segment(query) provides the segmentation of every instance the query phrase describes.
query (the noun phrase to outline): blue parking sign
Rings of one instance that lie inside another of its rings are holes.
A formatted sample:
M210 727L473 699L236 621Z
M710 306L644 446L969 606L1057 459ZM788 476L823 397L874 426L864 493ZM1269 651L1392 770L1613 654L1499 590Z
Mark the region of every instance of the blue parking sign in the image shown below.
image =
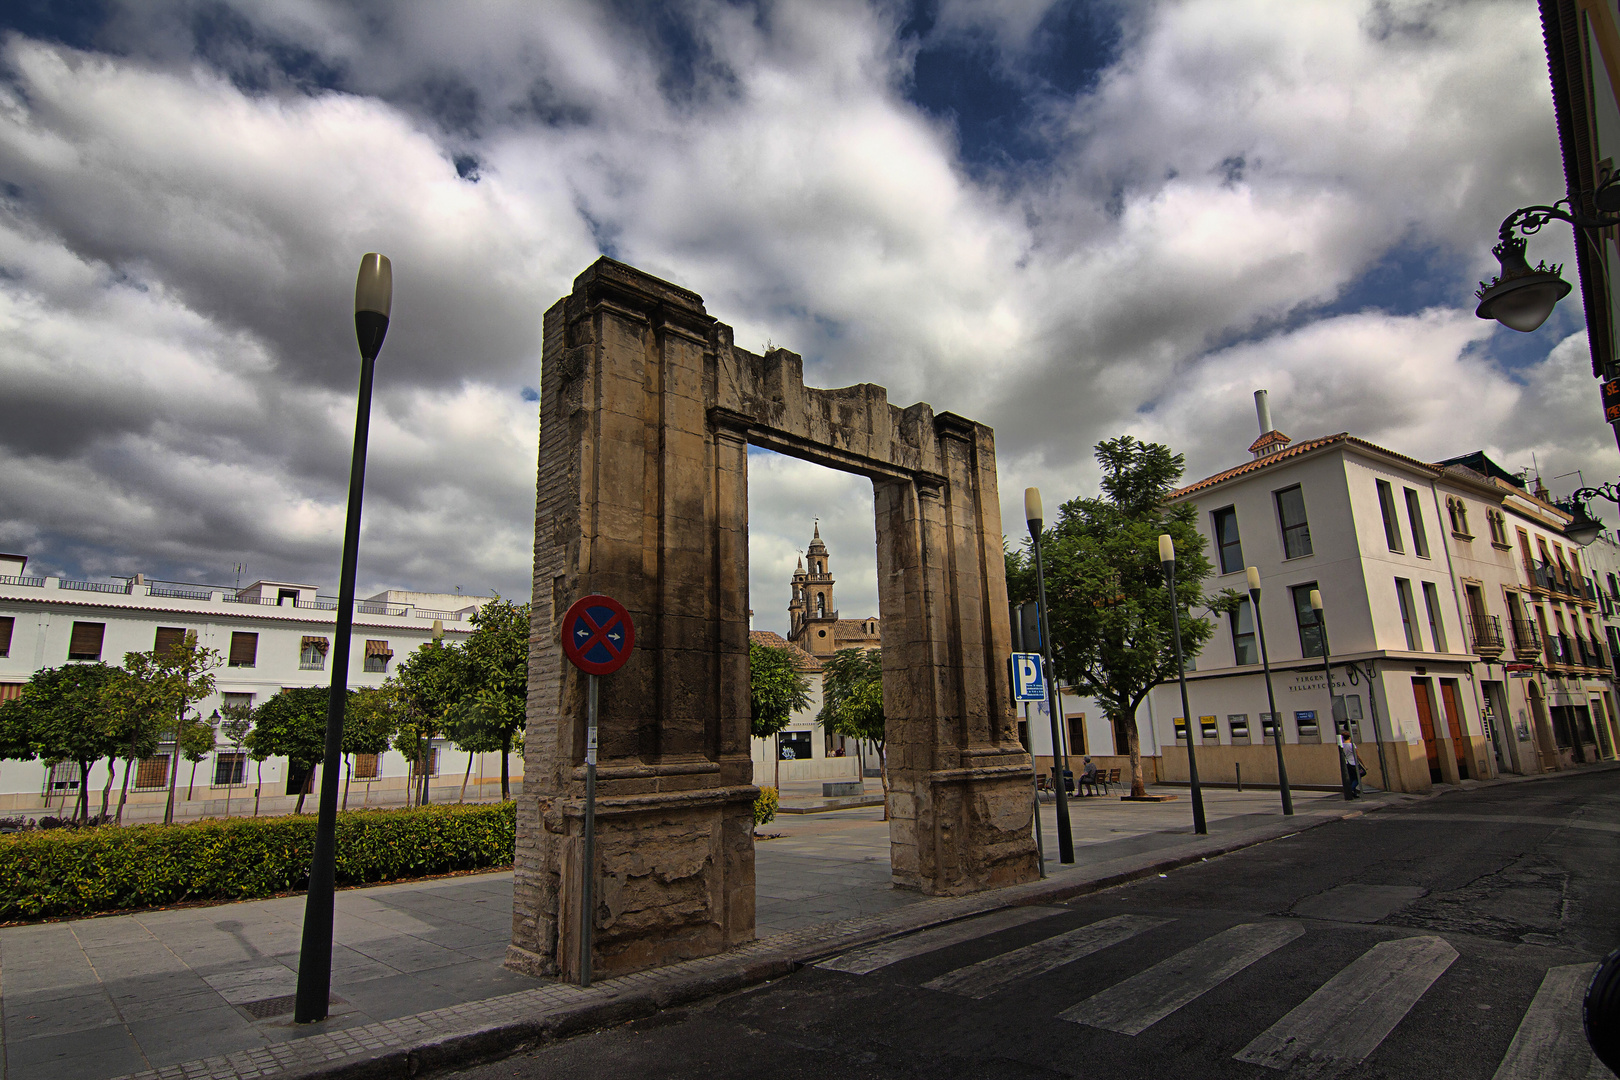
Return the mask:
M1011 657L1013 700L1017 702L1040 702L1045 700L1047 696L1042 670L1042 656L1037 653L1013 653Z

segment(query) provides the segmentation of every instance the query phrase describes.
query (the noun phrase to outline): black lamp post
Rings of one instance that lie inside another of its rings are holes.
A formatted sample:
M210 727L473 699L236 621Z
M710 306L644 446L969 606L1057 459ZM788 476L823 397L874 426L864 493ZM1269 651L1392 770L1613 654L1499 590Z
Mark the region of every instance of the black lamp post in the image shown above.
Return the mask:
M1292 815L1294 811L1284 757L1282 738L1282 726L1276 708L1267 647L1261 614L1261 593L1260 576L1257 567L1251 566L1245 568L1252 613L1259 641L1273 732L1273 742L1275 746L1282 808L1284 815Z
M1069 770L1067 755L1063 754L1060 728L1061 698L1056 685L1056 673L1053 661L1041 553L1041 535L1043 523L1043 511L1040 493L1037 487L1028 487L1025 493L1026 520L1031 535L1038 589L1038 605L1044 673L1046 680L1055 776L1056 803L1060 864L1074 863L1074 850L1066 788L1066 777Z
M1337 720L1333 708L1333 691L1331 680L1330 646L1320 590L1312 589L1309 596L1309 602L1316 616L1322 642L1322 651L1325 681L1329 697L1328 722L1337 737ZM1346 767L1341 759L1341 771ZM1346 800L1352 797L1347 793Z
M374 365L388 328L392 293L391 264L386 256L370 252L363 257L357 279L355 297L355 326L362 360L335 633L316 836L307 896L295 1000L295 1023L306 1023L324 1019L328 1016L334 912L335 833L341 753L354 608L355 579Z
M1570 504L1575 519L1564 530L1565 535L1578 546L1584 547L1591 543L1601 534L1605 527L1602 520L1591 516L1585 503L1594 498L1602 498L1620 505L1620 493L1614 484L1606 484L1596 488L1580 488L1571 493Z
M1161 534L1158 539L1160 559L1166 581L1172 618L1174 646L1184 718L1187 729L1187 746L1189 758L1189 775L1195 832L1202 835L1208 832L1197 765L1193 733L1193 716L1190 709L1179 624L1179 605L1175 583L1175 556L1173 540L1169 534Z

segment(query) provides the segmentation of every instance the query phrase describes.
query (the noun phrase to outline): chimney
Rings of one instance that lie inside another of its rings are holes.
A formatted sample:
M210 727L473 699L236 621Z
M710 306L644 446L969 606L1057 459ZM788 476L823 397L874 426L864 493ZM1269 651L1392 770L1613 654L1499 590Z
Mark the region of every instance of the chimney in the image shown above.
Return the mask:
M1262 389L1254 392L1254 396L1260 432L1259 438L1251 445L1249 449L1255 460L1285 449L1292 441L1289 437L1275 430L1272 423L1267 391Z

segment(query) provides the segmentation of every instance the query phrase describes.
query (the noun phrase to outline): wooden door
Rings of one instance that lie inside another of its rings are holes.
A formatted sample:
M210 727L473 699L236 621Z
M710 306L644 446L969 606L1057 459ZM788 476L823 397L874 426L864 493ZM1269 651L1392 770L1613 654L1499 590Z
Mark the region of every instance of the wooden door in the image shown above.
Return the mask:
M1439 750L1435 737L1433 718L1434 709L1432 687L1428 679L1412 678L1412 684L1421 732L1432 781L1439 783L1441 776Z
M1453 742L1453 751L1456 759L1459 778L1464 779L1469 778L1468 760L1468 745L1464 739L1457 680L1444 679L1439 682L1449 730L1449 735Z

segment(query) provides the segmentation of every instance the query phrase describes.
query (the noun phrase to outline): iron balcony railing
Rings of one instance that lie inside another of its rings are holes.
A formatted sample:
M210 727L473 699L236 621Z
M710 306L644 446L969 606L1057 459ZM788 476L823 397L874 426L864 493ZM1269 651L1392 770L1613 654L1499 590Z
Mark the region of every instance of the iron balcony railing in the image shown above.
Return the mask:
M1513 648L1516 653L1535 654L1541 651L1539 628L1535 621L1524 619L1514 619L1509 622L1513 641Z
M68 590L120 594L128 594L130 590L130 584L126 582L114 583L79 581L59 579L59 589Z
M1498 656L1506 649L1499 616L1490 615L1483 618L1471 617L1470 628L1474 653L1483 656Z
M153 597L208 601L212 599L212 592L198 589L163 585L149 585L146 593Z

